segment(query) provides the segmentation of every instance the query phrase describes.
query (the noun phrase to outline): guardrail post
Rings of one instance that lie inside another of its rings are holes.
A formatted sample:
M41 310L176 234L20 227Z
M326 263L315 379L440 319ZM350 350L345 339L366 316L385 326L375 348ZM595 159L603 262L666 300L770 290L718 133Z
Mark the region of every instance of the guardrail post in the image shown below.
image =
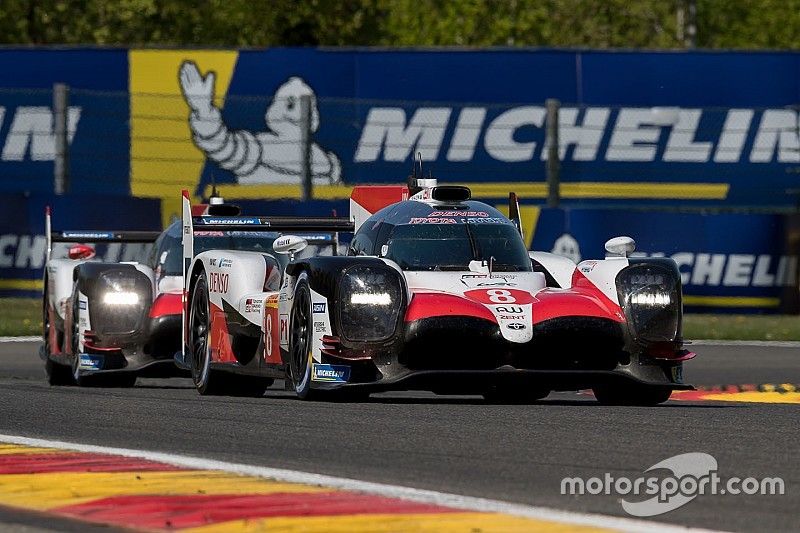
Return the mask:
M300 99L301 157L302 200L307 201L313 199L313 177L311 163L311 139L312 129L311 96L309 95L301 95Z
M54 164L54 193L57 195L63 195L69 192L69 156L68 125L69 88L66 84L60 83L53 84L53 104L55 151Z
M551 208L558 207L560 202L560 170L559 147L559 115L560 101L556 99L546 99L546 135L547 157L546 166L548 191L547 198L547 206Z

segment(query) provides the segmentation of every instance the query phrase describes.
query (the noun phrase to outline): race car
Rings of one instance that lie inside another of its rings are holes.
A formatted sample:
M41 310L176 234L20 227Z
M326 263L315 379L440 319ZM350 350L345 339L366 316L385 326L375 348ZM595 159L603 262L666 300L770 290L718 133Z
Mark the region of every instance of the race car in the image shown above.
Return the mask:
M683 348L681 280L675 262L664 258L631 259L636 244L630 237L616 237L606 242L606 258L575 263L566 258L525 249L516 195L510 193L509 218L488 204L473 201L467 187L438 186L434 179L413 181L412 186L356 187L350 199L354 234L346 256L296 258L306 244L300 236L286 234L274 243L274 252L290 256L281 276L272 275L278 266L277 256L225 250L192 251L192 237L198 224L202 227L210 223L191 216L191 206L184 196L184 243L186 292L184 354L200 394L227 393L262 394L269 379L282 378L300 399L367 395L373 392L402 389L425 390L443 394L480 394L492 402L528 402L543 398L553 391L591 389L601 403L654 405L666 401L673 390L692 389L682 381L682 363L695 355ZM270 227L266 218L235 222L254 231ZM345 230L339 220L319 220L317 225Z
M49 384L57 385L133 386L138 376L167 377L186 374L174 367L174 355L181 350L182 279L181 222L177 221L163 231L51 231L51 214L49 208L46 212L47 258L45 269L43 300L43 345L40 353L44 360ZM152 246L142 262L99 262L91 244L145 243ZM228 247L240 249L262 249L264 239L220 231L214 238ZM213 196L209 204L195 205L196 214L215 213L222 217L240 212L237 207L226 203L219 196ZM66 257L53 257L53 243L70 243ZM202 249L206 237L198 238L198 248Z

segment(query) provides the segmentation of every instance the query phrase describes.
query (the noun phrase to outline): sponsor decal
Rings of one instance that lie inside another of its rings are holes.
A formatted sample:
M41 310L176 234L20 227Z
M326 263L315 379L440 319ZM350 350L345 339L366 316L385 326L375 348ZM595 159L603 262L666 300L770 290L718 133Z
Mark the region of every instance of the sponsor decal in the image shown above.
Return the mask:
M722 287L788 287L795 286L798 273L798 257L793 255L783 256L744 254L719 254L679 252L670 256L677 264L680 271L683 285ZM630 257L665 257L664 253L653 253L651 254L635 254Z
M65 238L88 239L114 239L114 232L97 232L75 231L64 231L61 236Z
M514 323L510 323L505 326L509 329L516 330L522 330L526 328L525 324L520 323L516 322Z
M482 211L433 211L427 217L489 217L489 213Z
M289 316L288 314L281 314L279 317L279 321L280 345L285 347L288 346Z
M102 366L102 358L97 356L93 356L88 354L79 354L79 368L82 370L99 370Z
M210 266L217 266L217 258L210 258L209 261Z
M516 286L517 284L512 281L516 279L516 277L502 274L501 275L493 274L491 277L487 274L465 274L461 276L461 282L468 287L480 287L503 286Z
M269 225L268 221L263 221L257 217L200 217L200 224L211 225Z
M79 300L78 305L79 303L79 309L84 310L88 309L87 308L87 302L83 300Z
M350 367L342 365L333 365L313 363L312 366L312 381L340 383L345 383L349 380L350 374Z
M278 294L271 294L273 295L268 296L266 300L266 307L273 308L278 308L279 296Z
M210 292L221 293L227 293L229 284L229 274L225 273L219 273L211 272L209 276L209 288Z
M214 231L198 230L193 233L197 237L221 237L225 235L225 233L221 231ZM185 232L188 236L189 230L188 225L185 229Z
M326 303L313 303L312 305L313 313L317 314L318 313L325 313L326 305Z
M218 263L218 267L221 268L230 268L232 265L232 260L230 259L224 258L220 258Z
M264 301L261 299L253 298L253 299L249 298L245 300L245 312L249 313L252 312L259 312L262 308Z
M318 322L314 321L314 329L315 333L325 333L326 331L326 324L324 321Z
M456 219L448 218L436 218L416 217L412 217L409 221L410 224L455 224L457 223Z
M522 315L498 315L499 320L524 320L526 316Z
M517 306L496 306L495 309L496 312L499 313L520 314L524 312L523 307Z

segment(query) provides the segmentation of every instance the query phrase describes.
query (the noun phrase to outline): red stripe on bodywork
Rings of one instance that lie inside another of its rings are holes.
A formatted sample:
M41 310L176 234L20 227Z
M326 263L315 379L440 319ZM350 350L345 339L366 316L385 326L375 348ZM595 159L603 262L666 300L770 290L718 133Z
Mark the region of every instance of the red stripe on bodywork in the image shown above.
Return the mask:
M258 495L211 495L117 496L50 510L57 513L95 522L108 523L127 527L175 529L194 527L235 520L275 517L308 516L332 516L362 514L444 513L458 510L438 506L351 492L321 492L317 493L278 493Z
M483 305L457 296L441 293L415 293L407 310L405 320L409 322L427 318L445 316L465 316L483 319L497 323L493 313Z
M56 453L16 454L0 455L0 475L15 474L27 474L69 472L119 472L142 471L173 471L182 469L167 464L154 462L140 459L97 454L70 452Z
M226 316L224 312L221 308L210 302L210 307L211 325L209 342L212 350L212 361L219 362L236 362L231 345L231 341L227 325Z
M573 286L569 289L545 289L535 295L537 300L533 307L533 318L534 324L558 317L578 316L604 318L618 322L624 322L625 318L620 306L611 300L606 295L577 269L573 275Z
M181 293L165 293L158 296L154 301L151 307L149 316L152 318L170 315L181 315L183 307Z

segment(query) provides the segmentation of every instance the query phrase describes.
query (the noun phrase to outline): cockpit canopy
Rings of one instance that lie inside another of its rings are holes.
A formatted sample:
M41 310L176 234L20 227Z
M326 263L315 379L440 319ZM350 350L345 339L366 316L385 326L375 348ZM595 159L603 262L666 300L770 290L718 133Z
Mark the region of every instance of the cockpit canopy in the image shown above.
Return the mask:
M464 271L469 269L470 262L477 260L491 262L494 271L503 272L531 271L532 267L525 245L515 226L497 210L483 203L471 201L452 205L433 205L426 202L408 201L392 205L376 213L361 226L354 237L349 250L349 255L378 255L394 261L404 270L419 271Z

